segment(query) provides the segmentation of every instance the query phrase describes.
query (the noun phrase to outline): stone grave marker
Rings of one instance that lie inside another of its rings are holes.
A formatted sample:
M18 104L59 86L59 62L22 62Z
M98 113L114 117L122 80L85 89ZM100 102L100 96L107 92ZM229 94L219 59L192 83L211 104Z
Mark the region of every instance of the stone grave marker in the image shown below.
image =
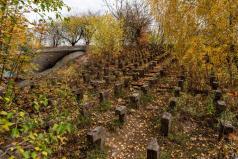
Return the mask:
M123 84L121 83L117 83L116 85L115 83L114 90L114 96L116 97L120 97L118 96L122 95L123 88Z
M222 91L220 89L216 89L218 90L215 90L214 95L214 102L216 102L222 99Z
M174 97L170 99L169 102L169 110L172 111L175 109L177 102L177 98Z
M230 134L235 132L235 127L228 121L222 121L220 122L219 131L219 140L224 137L225 139L229 139L228 138Z
M168 136L171 128L172 116L170 113L166 112L164 113L163 114L161 120L161 134L164 136Z
M148 84L144 84L141 88L141 92L142 91L144 95L148 95L149 91L149 85Z
M109 100L109 92L110 91L107 90L100 92L99 97L100 104L101 103L105 102Z
M126 122L125 121L127 109L125 106L121 106L117 107L115 111L115 116L116 114L119 118L119 121L122 123Z
M87 139L89 147L92 148L98 149L102 151L104 150L105 144L105 128L102 127L102 126L98 126L100 127L97 127L91 130L87 133Z
M212 86L211 84L213 90L214 90L218 89L219 85L218 80L217 82L216 80L212 82Z
M159 159L160 157L160 148L159 146L156 138L153 138L148 145L147 150L147 159Z
M129 97L130 101L130 104L132 107L139 108L140 104L140 93L134 93Z
M174 89L174 93L175 97L179 97L180 96L181 88L182 87L175 87Z
M181 88L181 92L183 90L184 86L184 80L180 79L178 81L178 88L179 86Z
M227 107L226 103L224 102L226 101L219 100L215 103L216 113L218 115L225 111Z
M125 77L124 80L124 87L127 88L129 87L131 82L131 78L129 77Z

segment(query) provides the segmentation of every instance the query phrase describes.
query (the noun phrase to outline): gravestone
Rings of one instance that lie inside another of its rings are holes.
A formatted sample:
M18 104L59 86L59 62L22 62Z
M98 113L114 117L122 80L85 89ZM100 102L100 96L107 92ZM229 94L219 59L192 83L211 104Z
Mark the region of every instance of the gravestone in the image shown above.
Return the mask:
M125 77L124 80L124 87L127 88L130 86L131 78L129 77Z
M220 100L216 102L215 105L216 110L216 114L219 115L226 110L226 106L227 108L225 101Z
M180 80L185 80L186 78L184 74L181 74L179 77Z
M159 72L160 72L160 76L163 77L165 76L165 69L163 68L161 68Z
M217 82L216 80L212 82L212 86L211 84L213 90L214 90L218 89L219 85L218 80Z
M177 101L177 98L174 97L170 99L169 104L169 110L172 111L175 109Z
M79 102L83 99L84 95L84 93L83 89L77 89L79 90L74 90L74 94L75 92L77 102Z
M182 87L175 87L174 89L174 93L175 97L179 97L180 96L181 88Z
M115 83L114 90L114 95L115 97L119 97L121 94L122 96L123 86L121 83L117 83L116 85Z
M170 113L166 112L164 113L163 114L161 120L161 134L164 136L168 136L169 133L171 128L172 116Z
M152 77L148 79L149 86L151 87L157 83L157 79L158 78Z
M80 115L84 116L85 117L89 117L90 116L89 109L94 105L91 103L86 103L82 105L81 104L80 111Z
M235 132L235 128L230 122L226 121L222 121L220 122L219 131L219 140L224 137L225 139L229 139L228 138L230 134Z
M211 74L209 78L210 84L211 86L212 84L216 79L216 76L213 74Z
M132 72L132 77L134 81L140 80L139 79L139 73L138 72L134 72L133 74Z
M99 97L100 104L101 103L108 101L109 97L109 92L110 91L107 90L100 92Z
M149 85L148 84L144 84L141 88L141 92L142 91L144 95L148 95L149 91Z
M98 126L100 127L97 127L91 130L87 133L87 139L89 147L92 148L98 149L102 151L104 150L105 142L105 130L102 126Z
M182 88L181 89L182 92L184 85L184 80L180 79L178 81L178 87Z
M96 75L96 79L99 80L101 80L103 76L102 77L102 73L98 71Z
M104 72L104 76L109 76L109 68L107 67L103 69Z
M140 93L134 93L129 97L130 101L130 104L132 107L139 108L140 104Z
M152 139L148 145L147 150L147 159L159 159L160 157L160 148L159 146L156 138Z
M123 123L125 122L125 118L127 109L125 106L119 106L121 107L117 107L115 111L115 116L116 114L119 118L119 120L122 124Z
M214 97L214 102L216 102L222 99L222 92L219 88L218 90L215 90Z
M138 73L140 78L142 78L143 77L145 73L144 69L138 69L136 70Z
M118 63L118 67L119 69L123 69L124 68L124 64L121 59Z

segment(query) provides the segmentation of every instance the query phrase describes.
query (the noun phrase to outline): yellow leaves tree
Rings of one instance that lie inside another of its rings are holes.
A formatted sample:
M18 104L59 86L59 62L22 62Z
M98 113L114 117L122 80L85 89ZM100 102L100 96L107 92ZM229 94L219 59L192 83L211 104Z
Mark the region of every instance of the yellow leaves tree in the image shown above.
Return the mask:
M237 68L238 66L235 60L237 57L237 39L238 5L238 1L232 0L197 0L193 1L171 0L149 0L154 15L161 26L165 40L165 44L169 44L173 45L173 51L175 56L179 58L180 62L190 71L191 75L199 74L200 80L207 78L207 72L213 68L220 78L226 78L231 83L237 73ZM209 56L210 64L206 64L203 56Z
M77 16L70 16L72 17L68 17L68 19L64 21L63 21L62 25L61 34L62 38L72 45L73 46L75 46L79 41L82 37L83 35L83 31L82 18Z
M119 21L115 19L110 15L106 15L102 16L98 16L94 24L95 29L96 29L92 37L92 43L90 46L91 52L96 55L98 56L105 55L112 55L110 56L118 55L122 49L123 41L123 37L122 22Z
M99 16L94 15L91 13L90 13L87 15L82 16L82 23L84 28L83 33L83 37L86 43L86 45L89 45L92 39L94 32L95 34L96 29L94 25L95 24L96 24L98 17Z

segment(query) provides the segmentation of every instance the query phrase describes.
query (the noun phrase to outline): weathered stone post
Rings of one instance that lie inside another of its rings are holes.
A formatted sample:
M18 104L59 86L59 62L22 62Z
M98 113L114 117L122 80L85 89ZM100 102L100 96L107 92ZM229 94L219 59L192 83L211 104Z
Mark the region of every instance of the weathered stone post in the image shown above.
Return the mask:
M184 80L180 79L178 81L178 88L179 86L181 88L181 92L183 90L184 86Z
M82 75L83 79L84 82L88 84L90 81L90 77L87 73L83 73Z
M116 85L115 83L114 90L114 95L115 97L119 97L121 94L122 96L123 86L121 83L117 83Z
M169 110L172 111L175 109L177 101L177 98L174 97L170 99L169 104Z
M225 121L221 121L220 123L219 130L219 140L224 137L224 139L226 139L227 140L229 136L229 134L236 132L235 131L235 127L229 122Z
M115 116L116 114L119 118L119 121L122 123L126 122L125 121L127 108L124 106L119 106L121 107L117 107L115 111Z
M108 101L109 95L109 91L106 90L101 92L100 91L99 98L100 103L102 103Z
M216 79L216 76L213 74L211 74L209 78L210 84L211 86L212 84Z
M140 104L140 93L134 93L129 97L130 99L130 105L136 108L139 108Z
M220 100L216 102L215 105L216 110L216 114L219 115L226 110L227 105L226 105L225 101Z
M102 151L104 150L105 142L105 128L104 128L100 126L98 127L97 127L94 129L90 130L87 134L87 140L90 148L93 148L98 149Z
M151 140L147 148L147 159L159 159L160 157L160 148L159 146L156 138L155 138Z
M174 90L174 95L175 97L179 97L180 96L181 88L182 87L175 87Z
M79 102L83 99L84 95L84 91L81 89L77 89L79 90L74 90L74 94L75 92L77 102Z
M218 89L219 85L218 80L217 82L216 80L212 82L212 86L211 84L213 90L214 90Z
M141 92L142 91L144 95L148 95L149 91L149 85L148 84L144 84L141 88Z
M165 76L165 69L163 68L161 68L159 72L160 72L160 76L163 77Z
M164 113L163 114L161 120L161 132L163 136L168 136L171 128L172 116L170 113L166 112Z
M124 87L127 88L129 87L131 80L131 78L129 77L125 77L124 80Z
M216 102L222 99L222 92L219 88L218 90L215 90L214 95L214 102Z

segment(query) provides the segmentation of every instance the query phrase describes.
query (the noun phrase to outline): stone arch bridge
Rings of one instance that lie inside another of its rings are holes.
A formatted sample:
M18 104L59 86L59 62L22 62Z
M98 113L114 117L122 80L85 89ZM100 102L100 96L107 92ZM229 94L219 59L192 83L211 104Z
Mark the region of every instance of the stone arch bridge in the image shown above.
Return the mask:
M37 55L33 60L33 64L36 65L36 72L42 72L53 67L60 61L67 56L71 55L69 54L79 53L79 55L84 54L86 53L86 49L87 47L83 45L79 46L69 47L63 46L65 47L50 48L46 48L39 50Z

